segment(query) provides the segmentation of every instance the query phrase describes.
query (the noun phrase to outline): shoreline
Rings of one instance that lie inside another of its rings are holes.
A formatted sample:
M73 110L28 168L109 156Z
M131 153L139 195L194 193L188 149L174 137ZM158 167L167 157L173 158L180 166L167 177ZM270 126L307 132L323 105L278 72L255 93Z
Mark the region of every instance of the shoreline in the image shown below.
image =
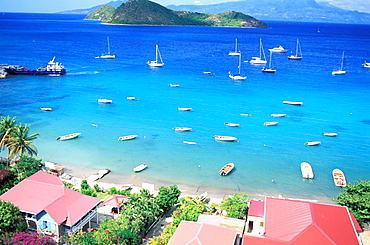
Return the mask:
M269 193L260 194L262 193L246 192L241 192L237 190L217 188L205 186L197 186L152 179L144 178L140 177L139 174L133 173L132 175L128 175L112 172L110 172L100 179L93 182L93 184L97 184L105 189L113 187L119 188L124 185L132 185L132 192L139 193L142 188L142 184L145 183L154 185L154 192L157 192L159 187L163 186L167 187L173 185L177 185L182 194L181 197L188 196L197 196L207 191L210 202L219 203L224 199L237 193L247 193L250 200L263 200L267 197L271 197L282 198L329 204L334 204L336 203L329 198L318 196L309 197L289 195L283 193L278 195ZM71 175L80 181L87 178L92 175L97 173L100 169L90 167L76 166L71 166L65 163L65 173Z

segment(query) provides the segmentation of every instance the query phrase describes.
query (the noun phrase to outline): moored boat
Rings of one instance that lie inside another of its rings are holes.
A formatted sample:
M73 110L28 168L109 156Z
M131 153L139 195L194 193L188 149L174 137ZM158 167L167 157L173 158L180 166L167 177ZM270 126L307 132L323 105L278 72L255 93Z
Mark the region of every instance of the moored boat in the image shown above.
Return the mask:
M229 174L233 169L234 167L234 163L229 163L225 165L220 169L219 173L221 176L225 176Z
M5 70L8 74L19 75L62 75L66 74L66 71L61 63L53 61L56 59L55 58L54 56L52 60L48 62L46 67L40 67L37 69L28 69L22 66L8 66L4 68Z
M193 128L185 127L174 127L173 129L176 131L182 132L187 131L191 131L192 129Z
M198 144L196 142L184 141L183 142L185 144L194 145Z
M228 55L232 56L236 56L241 55L240 49L239 51L238 48L238 42L236 38L235 43L235 51L230 51Z
M279 123L277 122L265 122L264 125L267 126L275 126Z
M193 108L181 107L176 108L181 111L191 111L192 109Z
M314 176L312 168L310 164L306 162L302 162L300 165L302 176L304 178L310 179L314 178Z
M327 133L323 132L323 134L324 136L335 137L337 136L337 133Z
M216 135L212 137L215 138L213 139L220 141L226 141L230 142L238 140L237 139L236 137L228 136L224 136Z
M370 68L370 62L366 62L366 61L361 65L365 68Z
M156 46L156 60L154 61L148 61L147 64L151 67L160 67L164 66L164 62L163 62L159 49L157 44Z
M76 138L82 133L73 133L68 135L62 136L60 136L56 138L56 140L60 140L60 141L72 139Z
M134 168L133 169L134 172L139 172L147 168L147 165L146 164L142 164Z
M180 87L180 85L178 84L169 84L170 87Z
M287 115L285 114L271 114L272 117L284 117Z
M288 101L283 101L284 104L294 105L298 105L299 106L303 105L303 102Z
M240 125L241 124L233 123L225 123L226 126L235 127L239 127Z
M304 145L309 146L316 146L321 144L321 142L319 141L309 141L311 142L308 141L304 143L306 144Z
M40 110L45 111L52 111L52 108L48 107L41 107Z
M109 37L107 37L108 48L108 52L105 54L100 55L102 56L100 56L94 58L109 59L115 59L115 55L110 53L110 48Z
M108 104L112 103L112 100L108 99L98 99L98 103L108 103Z
M129 140L134 139L139 136L137 135L129 135L127 136L123 136L118 138L119 141Z
M346 181L344 173L339 169L334 169L332 172L334 182L336 186L342 187L346 187Z
M288 56L288 59L291 60L301 60L302 58L302 53L301 48L299 43L299 39L297 39L296 51L295 55Z
M339 69L332 71L332 75L342 75L346 74L346 71L343 70L344 56L344 51L342 54L341 64Z
M282 53L284 53L288 51L289 50L285 49L281 46L273 48L272 49L268 49L269 52Z
M136 100L136 97L135 97L129 96L131 97L127 97L127 100Z

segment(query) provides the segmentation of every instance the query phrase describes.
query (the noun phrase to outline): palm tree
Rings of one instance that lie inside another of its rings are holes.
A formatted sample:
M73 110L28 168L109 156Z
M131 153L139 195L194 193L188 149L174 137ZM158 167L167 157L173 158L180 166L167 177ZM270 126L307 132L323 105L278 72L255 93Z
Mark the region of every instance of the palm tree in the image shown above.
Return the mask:
M37 139L38 134L36 134L28 135L30 127L29 123L24 125L20 124L14 127L10 130L8 130L8 132L5 136L2 141L2 144L4 148L8 149L9 153L8 154L8 158L14 157L15 159L23 155L30 156L37 155L37 151L36 147L32 144L33 140Z
M14 126L16 122L16 117L10 118L10 116L6 116L8 117L1 117L0 126L0 144L1 148L0 149L3 149L4 144L6 136L8 135L10 131Z

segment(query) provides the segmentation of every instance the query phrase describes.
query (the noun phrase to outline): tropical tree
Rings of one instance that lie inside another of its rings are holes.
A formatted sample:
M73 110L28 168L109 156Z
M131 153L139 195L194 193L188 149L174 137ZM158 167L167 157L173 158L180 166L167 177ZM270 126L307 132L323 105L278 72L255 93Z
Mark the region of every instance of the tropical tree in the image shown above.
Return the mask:
M339 205L348 207L349 211L353 213L360 224L367 222L370 222L370 180L365 181L358 181L353 184L348 184L344 190L339 193L338 197L334 201Z
M10 118L12 117L8 116L6 117L1 117L0 126L0 150L3 149L5 149L4 145L6 141L5 139L6 139L9 134L11 129L15 126L16 122L16 117Z
M176 185L173 185L167 188L162 186L159 189L158 195L155 198L159 206L164 212L170 209L174 204L178 202L178 199L181 193L181 192Z
M10 232L12 232L21 231L25 229L25 224L23 220L21 218L19 209L12 204L12 203L0 200L0 234L4 234Z
M8 130L7 131L7 132L2 140L2 145L9 151L8 155L8 159L14 157L15 159L20 156L25 155L30 156L37 155L37 151L36 147L32 144L39 134L35 134L29 135L30 124L26 124L24 125L20 124Z
M221 209L226 212L226 216L229 217L234 218L241 219L245 218L248 212L249 197L246 193L236 194L236 193L231 197L229 197L221 201Z
M12 170L17 172L19 182L28 177L34 174L42 169L43 164L41 159L38 160L32 157L21 155L18 162L13 166Z

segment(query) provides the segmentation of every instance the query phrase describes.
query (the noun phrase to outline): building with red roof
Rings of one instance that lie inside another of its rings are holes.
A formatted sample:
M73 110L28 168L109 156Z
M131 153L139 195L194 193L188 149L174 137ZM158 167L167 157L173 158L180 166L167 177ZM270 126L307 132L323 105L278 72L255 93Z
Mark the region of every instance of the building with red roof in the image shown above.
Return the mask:
M288 245L288 244L295 245L316 244L323 245L349 245L362 244L357 233L362 231L353 215L348 211L347 207L341 206L300 201L267 197L264 201L251 201L248 214L247 225L243 238L243 245L277 245L281 244Z
M63 186L63 182L57 177L42 171L40 171L25 179L5 193L0 196L0 200L9 202L18 207L26 221L29 229L49 234L54 234L58 237L65 234L69 231L74 232L80 227L84 228L91 227L91 222L94 218L98 222L97 207L101 201L99 198L91 197L72 190Z

